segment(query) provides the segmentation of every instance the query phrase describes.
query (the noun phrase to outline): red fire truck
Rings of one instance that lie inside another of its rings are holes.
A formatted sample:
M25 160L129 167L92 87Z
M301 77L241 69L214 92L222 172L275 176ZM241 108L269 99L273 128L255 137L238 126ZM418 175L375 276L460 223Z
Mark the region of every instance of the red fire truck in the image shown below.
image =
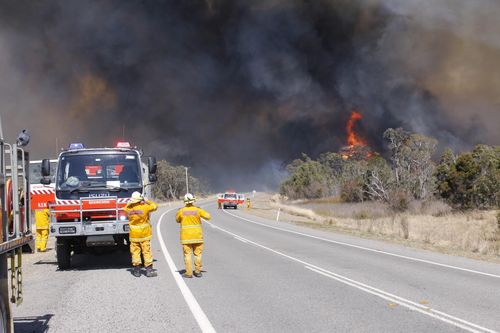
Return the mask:
M22 280L22 248L34 239L31 226L31 216L28 211L30 198L26 193L29 188L29 154L21 147L28 142L16 144L9 144L4 141L0 121L0 250L0 332L13 333L13 322L9 303L21 304L23 299Z
M232 209L237 209L238 205L243 204L244 204L245 200L244 196L245 195L236 193L235 190L229 189L231 190L227 190L224 194L219 194L217 199L218 207L221 208L225 209L229 207L234 208Z
M71 144L68 150L64 151L59 155L57 169L55 177L55 203L49 204L51 215L50 234L56 237L57 262L60 269L66 269L70 267L72 254L113 247L127 248L129 228L127 216L123 209L134 191L144 192L145 187L156 180L156 160L153 156L147 159L147 168L143 168L140 151L136 148L132 148L129 143L121 142L114 148L86 148L81 144ZM41 181L44 185L50 185L50 160L42 160L41 171L43 177ZM146 171L149 175L147 180L143 178Z

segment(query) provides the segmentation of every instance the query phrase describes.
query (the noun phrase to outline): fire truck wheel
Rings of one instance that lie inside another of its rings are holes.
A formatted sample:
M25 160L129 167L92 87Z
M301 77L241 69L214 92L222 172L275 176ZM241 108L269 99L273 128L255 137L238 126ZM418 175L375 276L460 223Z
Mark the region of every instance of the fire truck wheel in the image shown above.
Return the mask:
M237 209L238 208L236 204L234 207L234 209Z
M66 269L70 268L71 256L71 250L70 243L66 240L61 239L57 239L57 245L56 243L57 253L57 261L59 269L63 270Z

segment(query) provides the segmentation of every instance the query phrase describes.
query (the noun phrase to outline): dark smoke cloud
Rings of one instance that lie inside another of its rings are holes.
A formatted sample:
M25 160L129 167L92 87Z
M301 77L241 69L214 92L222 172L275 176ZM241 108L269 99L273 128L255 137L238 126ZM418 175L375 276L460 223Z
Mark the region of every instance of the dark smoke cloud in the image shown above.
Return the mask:
M5 1L0 3L0 97L3 122L8 123L7 134L13 138L19 128L29 128L33 134L32 153L35 158L55 155L55 146L78 140L94 146L110 145L124 135L148 153L193 167L193 172L206 178L218 189L228 186L274 186L281 175L281 165L305 152L313 156L325 151L334 151L345 144L345 122L354 107L365 116L358 129L377 150L383 151L382 133L388 127L400 126L439 138L441 145L463 150L478 142L499 144L500 69L500 5L494 0L419 0L326 0L304 1L282 0L262 1L224 0L198 1L62 1Z

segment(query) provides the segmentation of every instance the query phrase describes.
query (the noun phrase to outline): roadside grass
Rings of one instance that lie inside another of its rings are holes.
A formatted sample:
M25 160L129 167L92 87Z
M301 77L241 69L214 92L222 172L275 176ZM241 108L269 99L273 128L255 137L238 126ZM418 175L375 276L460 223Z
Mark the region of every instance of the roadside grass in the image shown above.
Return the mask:
M305 201L283 201L278 195L260 195L255 201L256 205L251 211L255 213L261 208L261 216L274 212L278 209L288 215L283 215L282 220L329 229L385 239L393 240L407 244L457 255L462 255L496 261L500 261L500 210L457 212L442 201L411 202L407 211L400 213L395 212L381 202L343 203L334 198Z

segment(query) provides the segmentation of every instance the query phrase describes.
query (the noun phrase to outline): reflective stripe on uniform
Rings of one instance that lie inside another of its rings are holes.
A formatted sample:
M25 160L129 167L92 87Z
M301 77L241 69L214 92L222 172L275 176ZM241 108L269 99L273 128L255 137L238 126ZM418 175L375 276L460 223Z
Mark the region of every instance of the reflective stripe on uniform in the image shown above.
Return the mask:
M184 210L182 213L183 216L198 216L198 211L196 210Z
M203 226L199 225L181 225L182 230L183 229L196 228L200 228Z
M146 228L150 226L150 224L144 224L140 225L129 225L129 228L132 229L142 229Z
M150 236L146 236L148 237L138 238L130 238L128 239L132 242L143 242L141 241L151 240L152 237Z
M190 239L188 240L181 240L181 244L188 244L199 243L203 243L203 239Z

